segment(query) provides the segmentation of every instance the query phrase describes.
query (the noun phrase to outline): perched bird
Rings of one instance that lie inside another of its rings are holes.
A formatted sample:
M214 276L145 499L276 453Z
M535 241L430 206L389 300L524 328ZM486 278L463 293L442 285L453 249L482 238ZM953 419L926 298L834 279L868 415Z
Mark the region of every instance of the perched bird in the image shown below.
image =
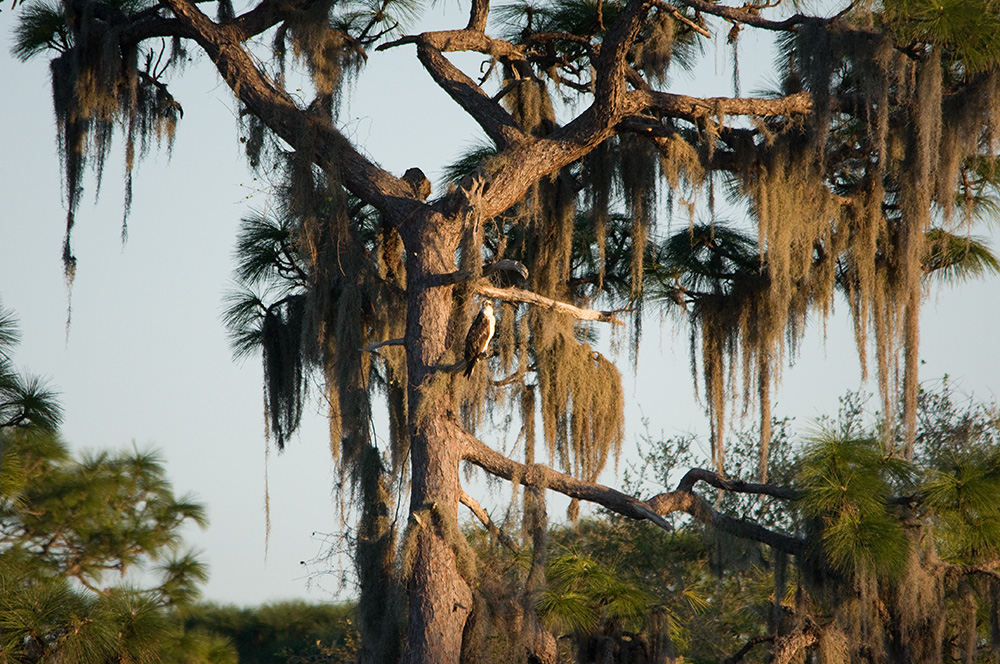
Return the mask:
M466 377L470 376L476 361L481 357L485 356L495 331L495 321L492 301L485 300L478 315L473 322L467 334L464 355L466 366L464 374Z

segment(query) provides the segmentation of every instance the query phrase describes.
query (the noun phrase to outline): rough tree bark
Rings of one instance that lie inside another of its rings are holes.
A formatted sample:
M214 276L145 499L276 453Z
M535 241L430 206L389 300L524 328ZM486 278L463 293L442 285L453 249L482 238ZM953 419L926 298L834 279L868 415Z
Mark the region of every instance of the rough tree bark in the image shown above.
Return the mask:
M405 344L409 377L409 421L411 464L411 517L408 527L416 529L415 550L403 555L414 556L411 575L408 581L409 615L405 661L414 664L425 662L458 662L461 651L463 629L472 605L472 592L458 566L456 544L448 538L457 532L457 512L461 491L458 479L460 457L455 442L449 434L448 419L454 415L446 394L432 390L437 368L445 352L448 323L453 305L452 285L439 285L442 276L455 270L454 258L461 221L428 210L409 220L403 227L402 239L408 255L408 300Z

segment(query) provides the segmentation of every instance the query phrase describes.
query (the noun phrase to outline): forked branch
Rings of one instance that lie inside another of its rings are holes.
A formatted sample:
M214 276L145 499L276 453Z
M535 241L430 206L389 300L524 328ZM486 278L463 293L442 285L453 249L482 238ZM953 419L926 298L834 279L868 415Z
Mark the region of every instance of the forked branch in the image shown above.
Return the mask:
M672 530L672 525L663 517L676 512L687 513L699 522L740 538L759 542L793 555L799 555L805 551L805 541L790 535L770 530L753 522L729 516L716 511L707 500L683 485L673 492L665 493L644 501L597 483L581 481L569 475L539 464L522 464L499 453L455 425L457 438L461 440L463 449L462 458L491 474L527 486L553 490L570 497L600 505L611 511L633 519L649 521L666 530ZM742 491L738 486L730 490Z
M525 136L521 129L509 114L477 85L475 81L466 75L449 61L441 51L420 39L417 43L417 52L418 58L435 82L440 87L473 118L494 142L500 151L510 144L524 140Z

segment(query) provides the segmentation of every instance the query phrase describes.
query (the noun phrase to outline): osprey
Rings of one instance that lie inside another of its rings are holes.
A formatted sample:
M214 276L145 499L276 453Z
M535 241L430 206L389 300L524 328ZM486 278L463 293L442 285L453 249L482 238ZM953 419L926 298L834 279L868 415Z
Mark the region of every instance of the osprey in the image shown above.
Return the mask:
M495 320L493 312L493 303L489 300L485 300L478 315L473 322L467 334L464 355L466 366L464 374L466 377L470 376L476 361L482 356L486 355L495 330Z

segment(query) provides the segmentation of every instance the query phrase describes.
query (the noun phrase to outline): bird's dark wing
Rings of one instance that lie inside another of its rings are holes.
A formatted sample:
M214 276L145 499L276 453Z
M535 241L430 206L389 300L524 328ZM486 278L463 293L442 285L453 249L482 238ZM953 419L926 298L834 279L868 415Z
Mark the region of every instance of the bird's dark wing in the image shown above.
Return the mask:
M485 314L481 310L472 324L467 335L464 353L464 358L466 362L465 376L469 376L477 360L484 350L487 342L489 331L489 325Z

